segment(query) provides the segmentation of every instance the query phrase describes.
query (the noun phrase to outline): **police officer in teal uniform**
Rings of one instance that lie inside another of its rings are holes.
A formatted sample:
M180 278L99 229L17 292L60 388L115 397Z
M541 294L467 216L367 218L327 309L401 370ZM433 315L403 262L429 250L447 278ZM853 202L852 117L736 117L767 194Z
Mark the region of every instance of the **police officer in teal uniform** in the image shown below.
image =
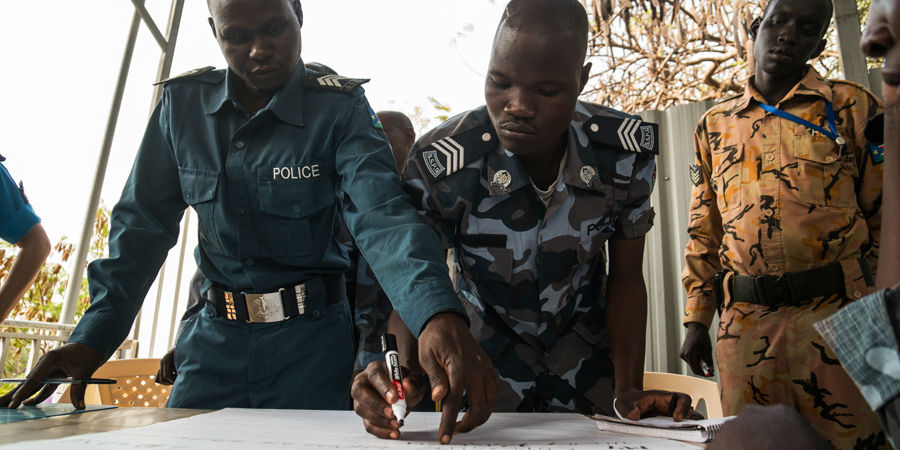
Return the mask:
M17 255L4 281L0 287L0 323L4 320L14 308L17 302L31 286L51 249L51 245L38 217L26 198L21 181L17 186L4 164L0 164L0 239L21 248ZM0 163L6 160L0 155Z
M14 408L34 392L46 376L87 377L112 354L125 337L168 250L176 243L179 222L188 205L199 215L199 245L194 253L201 271L209 280L204 311L192 317L177 341L176 363L178 375L168 405L174 407L347 408L353 359L353 328L343 287L349 260L335 240L340 213L398 312L426 345L420 359L439 382L432 395L450 402L440 429L441 438L449 442L464 389L478 397L457 428L468 429L484 422L492 410L496 373L467 329L464 311L450 284L438 237L420 219L401 187L383 130L358 86L365 81L307 71L300 58L302 14L298 0L210 0L210 25L228 64L228 70L204 70L169 81L150 121L130 176L111 218L110 257L90 264L88 272L92 303L66 345L45 355L20 388L1 400ZM73 404L83 407L83 385L72 389ZM50 385L28 403L44 399L52 389Z

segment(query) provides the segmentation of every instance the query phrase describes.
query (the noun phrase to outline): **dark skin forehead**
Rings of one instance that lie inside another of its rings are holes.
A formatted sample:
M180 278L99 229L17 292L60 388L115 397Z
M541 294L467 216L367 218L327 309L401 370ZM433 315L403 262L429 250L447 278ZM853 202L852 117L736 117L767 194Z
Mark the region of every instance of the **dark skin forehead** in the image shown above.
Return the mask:
M551 67L562 74L570 75L572 70L580 71L586 57L585 50L586 40L567 32L545 33L534 33L509 27L506 22L502 21L499 26L493 42L490 64L493 69L504 71L505 67L499 59L506 59L517 54L516 52L521 51L515 41L518 36L522 35L539 36L545 43L542 54L535 57L555 55L554 61L563 60L565 64Z
M833 6L830 0L771 0L767 5L764 12L763 20L765 20L773 13L783 12L786 10L790 11L793 16L799 14L819 25L823 37L830 23L833 13Z
M208 9L214 20L218 17L222 10L229 2L229 0L207 0ZM283 0L287 5L289 9L293 11L301 26L303 25L303 15L299 0Z

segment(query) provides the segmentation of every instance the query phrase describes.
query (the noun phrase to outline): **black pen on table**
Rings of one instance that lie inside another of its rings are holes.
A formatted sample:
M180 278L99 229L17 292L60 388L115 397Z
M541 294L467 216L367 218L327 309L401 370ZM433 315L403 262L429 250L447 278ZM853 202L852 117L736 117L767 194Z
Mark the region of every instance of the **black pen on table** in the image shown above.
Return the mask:
M385 359L392 382L398 394L398 400L391 405L392 410L397 419L400 426L403 426L407 408L404 390L402 384L402 376L401 369L395 336L391 334L386 334L381 337L382 350L385 354Z
M93 378L48 378L41 382L44 384L116 384L116 379ZM27 378L0 378L0 383L22 383L28 380Z

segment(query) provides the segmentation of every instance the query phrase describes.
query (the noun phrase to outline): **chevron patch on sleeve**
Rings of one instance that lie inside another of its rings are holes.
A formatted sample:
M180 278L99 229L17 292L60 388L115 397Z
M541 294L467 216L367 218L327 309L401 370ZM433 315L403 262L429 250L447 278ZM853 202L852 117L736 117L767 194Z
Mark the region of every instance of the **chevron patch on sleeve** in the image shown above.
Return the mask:
M349 92L361 85L371 80L367 79L363 79L349 78L331 74L321 74L314 72L309 72L310 74L304 80L305 84L313 86L346 92Z
M694 186L699 186L702 181L702 177L701 170L700 166L696 164L692 164L689 169L690 173L690 180Z
M416 157L420 157L432 180L437 180L453 174L459 171L469 163L480 158L486 153L496 147L497 143L496 136L491 127L477 127L455 135L439 139L423 147Z
M655 155L659 153L658 125L650 122L645 122L640 119L609 117L595 115L584 124L584 130L592 141L617 148L625 151L637 153L646 153Z

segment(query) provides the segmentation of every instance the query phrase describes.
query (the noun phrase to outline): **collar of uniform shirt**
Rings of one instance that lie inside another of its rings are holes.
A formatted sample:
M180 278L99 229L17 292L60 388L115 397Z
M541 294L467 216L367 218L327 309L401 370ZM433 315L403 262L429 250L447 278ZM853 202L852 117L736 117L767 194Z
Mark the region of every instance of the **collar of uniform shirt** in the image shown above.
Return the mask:
M821 97L830 102L832 101L832 91L830 87L823 77L811 66L807 66L808 69L806 75L787 93L783 99L773 106L777 107L786 101L800 95L817 96ZM750 107L752 102L761 103L767 103L763 97L752 84L754 78L752 76L745 82L745 89L737 108L733 111L736 113L744 110Z
M295 105L302 104L304 89L303 80L307 73L303 60L299 59L297 64L288 83L278 90L265 108L261 109L257 114L269 110L282 121L297 126L304 126L302 110ZM204 107L205 114L213 114L219 111L229 102L238 107L238 101L233 90L236 75L227 67L224 82L219 84L214 92L206 100ZM281 99L292 99L288 102Z

